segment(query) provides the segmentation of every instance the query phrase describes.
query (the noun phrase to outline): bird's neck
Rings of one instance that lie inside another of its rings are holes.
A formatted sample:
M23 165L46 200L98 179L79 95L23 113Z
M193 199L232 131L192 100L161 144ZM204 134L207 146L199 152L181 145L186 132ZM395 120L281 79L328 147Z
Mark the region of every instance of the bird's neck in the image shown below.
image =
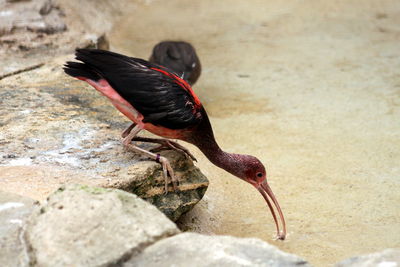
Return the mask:
M243 175L243 170L239 154L235 154L226 152L220 149L201 149L202 151L205 155L213 164L238 177L242 177Z
M204 110L203 119L197 129L195 134L191 136L190 140L187 140L198 147L209 160L215 165L240 178L242 175L243 168L241 168L241 155L226 152L221 149L215 139L212 128L207 115Z

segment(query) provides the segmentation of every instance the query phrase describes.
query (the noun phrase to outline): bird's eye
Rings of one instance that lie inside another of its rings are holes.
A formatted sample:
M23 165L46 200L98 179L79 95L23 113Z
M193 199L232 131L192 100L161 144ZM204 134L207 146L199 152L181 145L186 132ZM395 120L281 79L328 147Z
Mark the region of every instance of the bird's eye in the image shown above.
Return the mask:
M256 176L261 178L262 176L263 178L263 174L260 172L259 171L256 175Z

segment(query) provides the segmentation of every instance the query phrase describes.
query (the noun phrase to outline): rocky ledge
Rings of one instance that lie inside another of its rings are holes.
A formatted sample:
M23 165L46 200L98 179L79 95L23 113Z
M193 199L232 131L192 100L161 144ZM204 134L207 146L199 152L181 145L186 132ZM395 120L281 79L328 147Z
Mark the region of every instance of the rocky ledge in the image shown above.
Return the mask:
M203 197L209 182L191 160L181 153L169 150L160 152L169 159L180 182L179 189L174 193L171 186L167 195L164 191L164 180L161 165L152 160L125 149L121 143L121 132L130 122L109 104L108 100L98 94L96 90L79 81L75 81L64 74L61 68L66 58L61 57L37 69L0 80L0 103L3 108L0 110L1 124L0 142L2 146L0 153L0 187L4 190L28 196L40 200L64 183L79 183L104 187L117 188L132 192L154 204L171 219L175 220L195 205ZM151 148L151 144L142 143L142 147Z
M121 143L121 131L129 125L129 121L95 90L86 84L70 77L63 73L62 68L64 62L71 59L73 50L77 47L95 46L104 48L108 46L104 34L112 25L113 19L123 7L112 1L63 1L39 0L37 1L0 1L0 9L4 10L0 18L0 53L5 61L0 68L0 142L2 148L0 155L0 187L4 190L31 197L40 201L63 183L79 183L104 187L119 188L133 193L155 205L171 219L176 220L185 212L189 210L203 197L209 182L192 161L180 153L172 151L160 152L169 159L180 182L179 191L164 193L164 180L160 164L125 149ZM90 11L95 5L97 12L91 16L89 22L84 14ZM151 144L142 143L142 147L151 148Z
M70 184L62 187L49 196L47 200L41 204L6 193L0 192L0 237L0 262L2 266L152 266L309 266L307 262L296 256L285 253L259 239L243 239L226 236L208 236L191 233L181 233L175 225L162 213L153 206L134 195L118 189L108 189L83 185Z
M308 262L295 255L286 253L271 245L255 238L239 238L227 236L210 236L193 233L183 233L162 213L152 205L134 195L118 189L103 188L74 184L70 184L61 187L53 193L41 204L27 198L0 191L0 266L148 266L263 266L267 267L296 266L311 266ZM376 266L398 266L400 262L400 249L390 249L382 252L347 259L335 265L340 267L353 266L369 267Z

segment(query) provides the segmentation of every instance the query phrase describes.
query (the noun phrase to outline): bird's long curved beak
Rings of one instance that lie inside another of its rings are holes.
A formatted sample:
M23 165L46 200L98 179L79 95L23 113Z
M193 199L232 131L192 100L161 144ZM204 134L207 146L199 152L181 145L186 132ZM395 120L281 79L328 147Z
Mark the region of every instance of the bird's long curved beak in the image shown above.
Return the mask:
M286 226L284 217L278 202L275 197L273 193L266 180L265 180L255 188L259 189L258 190L263 196L267 203L269 207L275 222L277 230L277 238L281 240L284 240L286 236ZM283 230L281 233L279 226L276 215L274 209L271 204L269 198L271 199L277 210L279 214L281 221Z

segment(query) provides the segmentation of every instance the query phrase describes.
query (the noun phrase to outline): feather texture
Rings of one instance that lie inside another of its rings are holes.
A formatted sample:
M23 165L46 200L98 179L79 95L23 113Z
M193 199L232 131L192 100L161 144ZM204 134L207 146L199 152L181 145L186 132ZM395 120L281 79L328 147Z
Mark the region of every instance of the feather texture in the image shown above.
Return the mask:
M84 77L96 81L100 79L105 79L117 93L121 96L143 115L143 122L165 127L171 129L183 129L197 125L201 121L202 115L202 107L200 102L188 84L164 67L146 61L142 59L134 58L107 51L94 49L76 49L76 59L83 63L67 62L64 68L65 72L74 77Z

